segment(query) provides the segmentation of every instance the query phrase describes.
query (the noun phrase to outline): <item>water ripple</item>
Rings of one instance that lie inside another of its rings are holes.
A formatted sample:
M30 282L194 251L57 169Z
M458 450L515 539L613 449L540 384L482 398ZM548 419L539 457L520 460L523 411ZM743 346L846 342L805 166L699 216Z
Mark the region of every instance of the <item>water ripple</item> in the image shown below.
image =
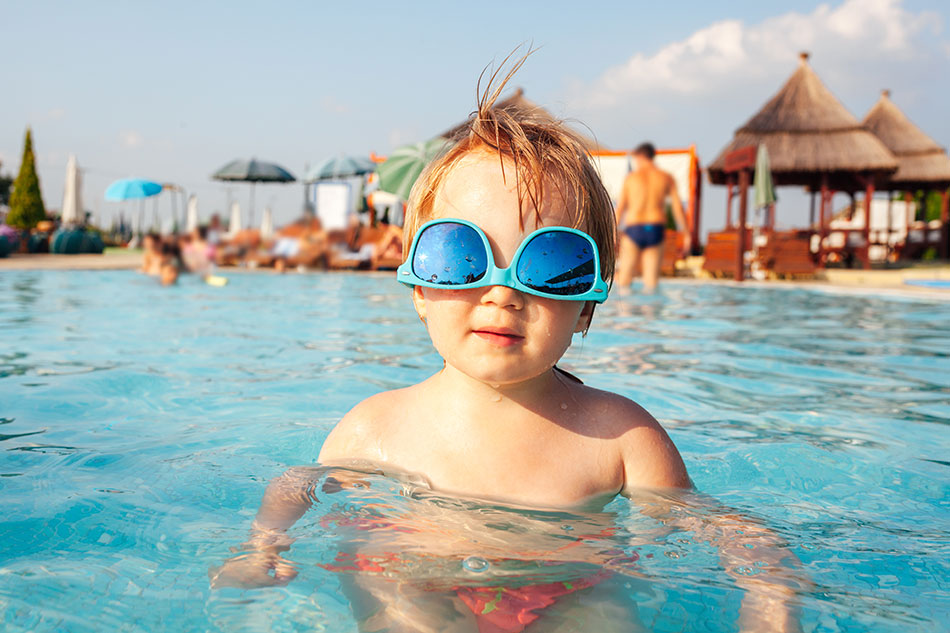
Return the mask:
M389 526L356 533L333 517L384 519L419 530L439 527L480 541L478 551L457 551L440 561L429 555L436 539L404 544L412 576L442 583L548 580L586 574L605 562L590 557L556 569L525 554L543 543L564 543L613 525L614 535L591 538L591 556L612 552L613 587L636 607L645 628L658 631L735 631L741 598L737 578L759 578L766 561L726 562L701 528L735 517L768 529L797 560L793 574L805 584L794 593L805 631L926 631L939 629L950 615L950 460L950 304L787 289L669 282L660 296L615 298L598 308L590 335L577 341L562 363L589 383L636 399L668 427L702 495L666 501L680 518L665 526L635 503L618 498L600 513L547 513L462 504L393 478L369 474L367 488L318 493L322 502L293 528L297 541L288 555L300 574L284 588L210 590L207 571L236 554L229 549L243 542L267 482L290 466L312 464L332 425L356 402L374 393L419 381L441 367L403 289L385 275L232 275L229 286L213 289L191 278L168 290L132 272L28 272L0 275L0 332L7 332L0 355L0 502L6 518L0 553L0 611L3 630L351 631L356 626L343 587L352 573L326 567L345 567L346 543L399 537ZM477 573L463 565L474 556L490 565Z

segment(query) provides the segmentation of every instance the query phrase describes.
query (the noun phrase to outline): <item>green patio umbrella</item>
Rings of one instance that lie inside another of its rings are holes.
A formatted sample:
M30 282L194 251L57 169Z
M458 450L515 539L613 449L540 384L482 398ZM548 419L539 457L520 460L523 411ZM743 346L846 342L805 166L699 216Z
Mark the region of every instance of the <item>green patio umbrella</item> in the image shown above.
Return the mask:
M401 147L393 151L386 161L380 164L377 169L380 190L394 194L404 200L408 199L410 190L418 177L426 166L448 148L448 141L440 136L431 140Z
M777 199L774 188L768 152L764 144L758 146L754 177L754 207L757 209L765 207L775 203Z
M303 180L307 183L363 175L376 171L376 164L368 158L356 156L339 156L324 160L308 170Z

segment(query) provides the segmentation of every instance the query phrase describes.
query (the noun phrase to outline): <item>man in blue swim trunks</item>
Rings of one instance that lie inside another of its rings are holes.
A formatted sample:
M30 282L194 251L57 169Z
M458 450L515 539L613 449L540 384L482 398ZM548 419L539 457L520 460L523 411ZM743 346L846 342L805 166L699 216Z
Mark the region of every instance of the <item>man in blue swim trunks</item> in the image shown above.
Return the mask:
M687 230L685 217L674 179L670 174L656 167L653 160L656 154L655 146L648 142L640 145L633 152L635 169L626 176L616 212L619 231L619 255L616 272L615 283L622 289L628 288L639 270L643 277L644 291L649 293L655 290L659 277L666 220L665 205L668 196L671 200L674 219L679 230L686 232L684 249L687 253L691 246L691 239Z

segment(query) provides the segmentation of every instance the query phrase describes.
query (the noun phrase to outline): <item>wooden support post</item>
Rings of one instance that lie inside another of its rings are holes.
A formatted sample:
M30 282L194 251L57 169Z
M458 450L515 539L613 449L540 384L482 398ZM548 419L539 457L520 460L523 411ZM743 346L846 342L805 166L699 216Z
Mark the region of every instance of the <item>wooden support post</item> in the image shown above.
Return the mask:
M873 197L875 190L874 180L869 180L865 192L865 224L863 232L865 244L864 249L863 265L864 269L871 269L870 252L870 238L871 210Z
M944 190L941 195L941 244L940 253L942 258L947 259L950 255L950 190Z
M727 182L727 194L726 217L726 227L727 229L732 227L732 211L733 189L734 185L732 180L732 176L729 176Z
M911 208L912 196L910 191L905 191L904 193L905 211L907 218L908 239L909 237L909 232L910 226L916 221L916 208Z
M689 255L699 252L701 224L702 198L703 177L697 160L695 162L695 178L694 199L691 205L694 211L693 218L690 223L691 236L692 240L692 251Z
M849 191L848 193L850 201L850 204L848 212L848 221L851 222L853 221L856 204L855 193L854 191Z
M809 222L809 228L814 230L815 222L815 201L816 193L813 189L810 193L810 199Z
M885 237L886 242L885 247L886 247L887 259L889 262L891 253L891 247L892 219L892 210L893 194L892 190L887 192L888 197L887 214Z
M830 194L828 186L828 178L826 173L822 175L820 194L819 217L820 226L819 229L819 238L818 263L819 267L824 268L826 263L825 242L827 236L826 213L826 208Z
M739 173L739 198L737 247L736 262L735 279L740 282L744 280L744 258L746 247L745 241L746 233L747 209L747 192L750 180L750 171L747 169L742 169Z

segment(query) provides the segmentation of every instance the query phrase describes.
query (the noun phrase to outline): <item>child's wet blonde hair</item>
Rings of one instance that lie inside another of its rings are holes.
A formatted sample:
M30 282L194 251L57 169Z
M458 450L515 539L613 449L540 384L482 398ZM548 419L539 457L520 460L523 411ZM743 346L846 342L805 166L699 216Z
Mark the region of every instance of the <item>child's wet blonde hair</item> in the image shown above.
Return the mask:
M506 161L513 163L520 208L526 199L532 203L539 218L546 187L554 188L558 197L566 203L573 227L591 234L599 250L602 276L609 284L612 280L615 260L616 227L612 203L580 137L560 120L553 119L541 110L492 108L504 87L526 60L527 54L516 62L502 80L498 81L501 70L510 59L510 55L490 77L485 90L477 89L480 93L477 109L454 137L448 140L449 148L428 165L414 184L409 197L403 240L405 258L420 226L433 217L433 207L436 194L451 171L464 156L476 152L487 152L498 156L504 173Z

